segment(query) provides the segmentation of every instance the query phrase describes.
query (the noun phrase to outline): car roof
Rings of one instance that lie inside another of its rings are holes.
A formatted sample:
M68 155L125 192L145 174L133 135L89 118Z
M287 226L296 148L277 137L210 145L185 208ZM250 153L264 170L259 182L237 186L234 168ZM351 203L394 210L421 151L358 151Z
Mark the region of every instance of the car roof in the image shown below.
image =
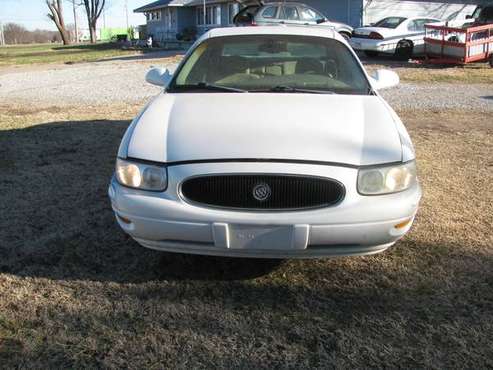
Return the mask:
M325 27L318 27L299 25L301 26L293 25L277 25L273 26L243 27L234 27L216 28L209 31L201 37L201 39L229 36L252 35L293 35L319 37L329 38L344 41L344 38L337 32L333 29L329 29Z

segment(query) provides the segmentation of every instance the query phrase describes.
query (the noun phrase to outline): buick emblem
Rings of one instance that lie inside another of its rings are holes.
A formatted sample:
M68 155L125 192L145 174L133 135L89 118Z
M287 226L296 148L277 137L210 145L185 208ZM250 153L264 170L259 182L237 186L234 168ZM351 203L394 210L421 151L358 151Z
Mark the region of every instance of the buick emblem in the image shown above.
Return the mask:
M256 185L253 189L253 196L256 200L261 201L265 201L269 199L271 195L271 190L270 186L264 183L263 183Z

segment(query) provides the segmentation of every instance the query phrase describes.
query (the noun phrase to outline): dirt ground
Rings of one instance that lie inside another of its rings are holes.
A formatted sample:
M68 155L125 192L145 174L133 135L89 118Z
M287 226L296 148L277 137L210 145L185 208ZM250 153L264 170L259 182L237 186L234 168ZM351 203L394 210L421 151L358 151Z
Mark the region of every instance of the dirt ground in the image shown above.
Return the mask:
M493 240L492 235L493 129L491 117L483 113L456 111L400 111L416 146L424 197L413 231L392 249L378 256L304 261L264 261L234 260L162 253L143 249L117 228L106 193L120 138L138 107L125 105L87 109L51 106L41 108L0 104L0 349L0 367L15 368L277 368L493 368Z

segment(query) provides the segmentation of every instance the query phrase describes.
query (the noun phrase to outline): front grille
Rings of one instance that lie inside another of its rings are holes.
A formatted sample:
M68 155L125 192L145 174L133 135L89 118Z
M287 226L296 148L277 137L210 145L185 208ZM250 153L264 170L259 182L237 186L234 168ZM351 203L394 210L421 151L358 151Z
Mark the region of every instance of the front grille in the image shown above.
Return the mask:
M217 175L194 177L186 180L182 183L181 192L184 198L191 202L207 206L243 210L296 210L334 206L344 198L345 192L344 186L339 182L332 179L316 177L281 175L234 174L232 175Z

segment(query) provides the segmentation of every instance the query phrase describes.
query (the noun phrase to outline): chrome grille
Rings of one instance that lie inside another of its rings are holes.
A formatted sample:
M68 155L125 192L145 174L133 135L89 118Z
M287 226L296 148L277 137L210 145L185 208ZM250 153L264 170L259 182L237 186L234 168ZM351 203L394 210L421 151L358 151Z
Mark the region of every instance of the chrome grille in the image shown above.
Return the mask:
M345 192L344 186L338 181L327 178L292 175L254 174L232 174L230 175L220 175L200 176L187 179L182 183L181 192L184 198L193 203L213 207L243 210L262 210L266 211L281 210L288 211L327 207L337 204L344 198Z

